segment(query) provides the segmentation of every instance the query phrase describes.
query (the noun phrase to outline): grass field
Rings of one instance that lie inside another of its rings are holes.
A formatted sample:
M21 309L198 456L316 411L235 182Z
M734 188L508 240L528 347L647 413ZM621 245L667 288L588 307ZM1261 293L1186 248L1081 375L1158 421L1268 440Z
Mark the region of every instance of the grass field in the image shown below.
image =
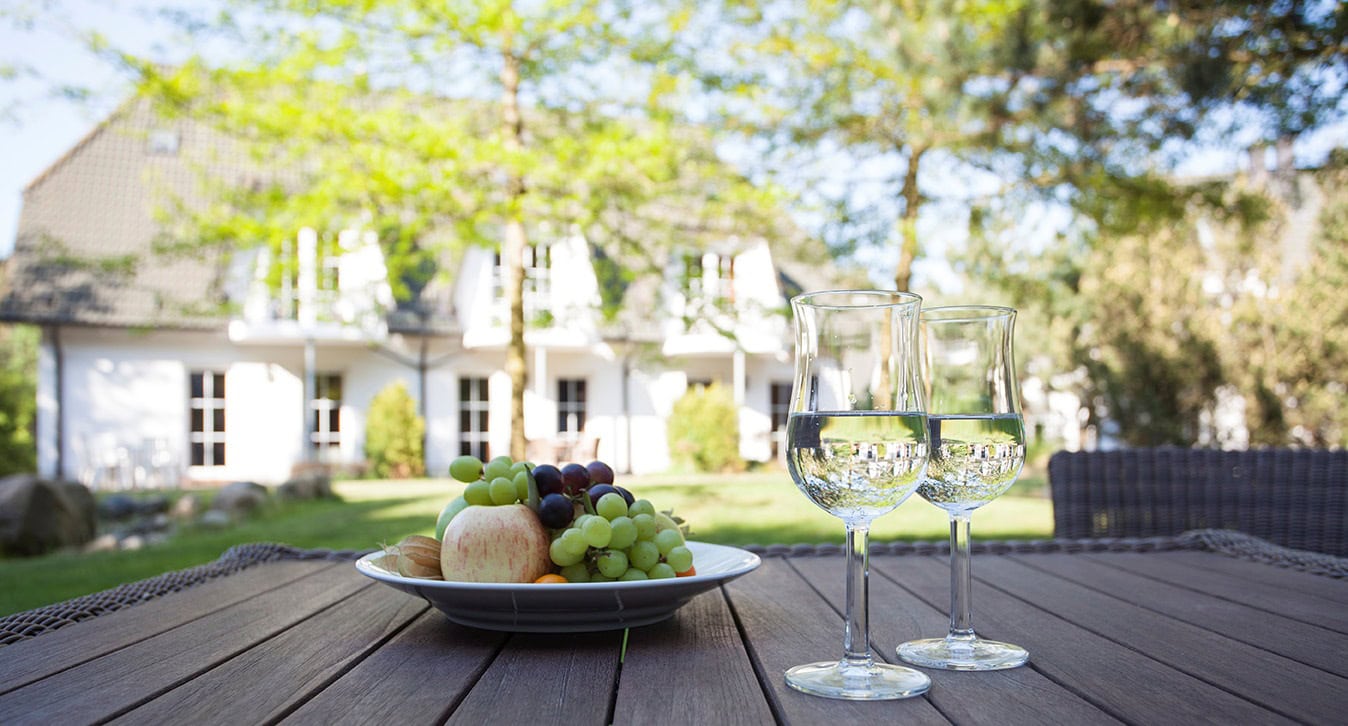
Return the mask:
M303 548L369 549L414 533L433 535L435 517L446 502L462 491L462 485L447 479L404 481L340 481L333 484L341 501L276 503L257 516L225 531L184 526L169 542L139 550L86 554L61 552L38 558L0 560L0 615L30 609L216 559L232 545L254 542L279 542ZM693 539L729 545L843 542L843 525L805 500L782 471L725 476L709 475L628 477L620 482L661 509L672 509L690 524ZM1042 494L1042 481L1028 476L1012 492L980 510L974 517L973 537L983 539L1045 538L1052 535L1052 505ZM949 536L946 514L914 496L896 511L877 520L872 529L872 540L940 540Z

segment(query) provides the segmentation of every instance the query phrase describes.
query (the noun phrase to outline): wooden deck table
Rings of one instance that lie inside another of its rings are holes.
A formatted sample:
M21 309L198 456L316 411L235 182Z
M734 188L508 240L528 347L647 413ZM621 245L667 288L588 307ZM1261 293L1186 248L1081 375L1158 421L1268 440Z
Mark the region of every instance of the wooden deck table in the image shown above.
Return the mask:
M789 665L841 655L843 558L768 554L757 571L697 597L668 621L627 631L623 658L624 631L563 635L490 632L454 625L427 603L359 575L351 562L287 561L268 563L0 648L0 724L160 723L551 724L1053 724L1348 723L1348 582L1205 551L976 554L973 622L982 635L1024 645L1032 654L1028 667L991 673L928 671L934 684L926 696L890 702L844 702L803 695L787 688L781 675ZM898 642L945 632L949 581L945 554L871 557L871 636L880 656L893 662Z

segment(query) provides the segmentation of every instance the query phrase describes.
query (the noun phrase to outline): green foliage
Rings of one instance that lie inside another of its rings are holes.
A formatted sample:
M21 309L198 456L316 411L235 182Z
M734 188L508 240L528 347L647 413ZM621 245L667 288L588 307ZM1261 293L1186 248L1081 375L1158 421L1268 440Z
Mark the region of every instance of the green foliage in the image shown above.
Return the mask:
M716 382L708 386L693 386L675 403L667 427L669 449L676 464L703 472L717 472L740 471L745 466L739 454L739 437L738 414L731 392Z
M16 325L0 327L0 476L18 473L36 472L35 424L36 405L37 353L41 335L36 327Z
M386 386L371 402L366 423L365 452L373 476L381 478L405 478L421 476L425 473L423 445L424 421L416 412L416 404L401 381Z
M1348 395L1348 272L1348 150L1338 149L1330 158L1328 165L1313 176L1326 198L1304 260L1297 260L1295 249L1278 248L1301 231L1291 227L1285 215L1292 211L1283 200L1273 199L1279 213L1253 231L1257 237L1273 242L1252 253L1246 278L1260 281L1231 301L1227 361L1230 380L1244 398L1251 445L1331 447L1348 447L1348 412L1343 405Z

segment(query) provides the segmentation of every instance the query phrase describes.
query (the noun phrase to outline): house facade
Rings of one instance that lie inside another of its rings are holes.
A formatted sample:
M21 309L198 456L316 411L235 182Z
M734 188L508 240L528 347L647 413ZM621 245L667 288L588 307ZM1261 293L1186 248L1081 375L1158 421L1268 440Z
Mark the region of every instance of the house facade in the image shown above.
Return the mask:
M272 483L287 479L297 465L319 462L357 468L363 460L366 416L373 397L393 383L405 385L426 421L426 464L431 475L443 475L450 460L464 452L487 457L509 452L511 382L503 369L508 333L498 252L472 247L453 258L449 283L427 286L414 316L393 300L379 243L368 231L299 229L285 252L295 273L275 284L271 254L264 249L226 256L204 251L185 257L156 252L167 197L200 203L199 173L202 167L225 179L244 172L220 157L218 138L187 121L163 122L133 101L100 126L27 187L0 319L39 325L44 333L39 362L38 473L110 488L244 480ZM577 234L537 234L527 252L525 433L535 462L603 459L620 471L649 474L672 465L664 431L675 402L692 386L720 383L732 392L739 411L741 456L750 461L768 461L777 456L792 374L787 298L794 292L827 284L825 261L784 259L763 239L727 239L717 247L672 251L662 277L645 286L641 323L618 326L602 321L593 246Z

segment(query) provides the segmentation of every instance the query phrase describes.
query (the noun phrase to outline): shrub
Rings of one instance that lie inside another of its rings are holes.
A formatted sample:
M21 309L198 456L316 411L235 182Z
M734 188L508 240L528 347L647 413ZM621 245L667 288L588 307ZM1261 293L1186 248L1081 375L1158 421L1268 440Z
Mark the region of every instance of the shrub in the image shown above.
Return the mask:
M379 392L371 402L365 435L365 454L370 466L369 472L377 478L406 478L425 475L423 446L424 422L417 414L415 403L402 382L394 382Z
M36 451L35 436L37 356L40 339L38 327L17 325L0 327L0 476L36 471Z
M671 455L676 464L707 472L741 471L744 463L739 455L738 413L731 393L717 383L704 387L692 387L675 403L667 429Z

